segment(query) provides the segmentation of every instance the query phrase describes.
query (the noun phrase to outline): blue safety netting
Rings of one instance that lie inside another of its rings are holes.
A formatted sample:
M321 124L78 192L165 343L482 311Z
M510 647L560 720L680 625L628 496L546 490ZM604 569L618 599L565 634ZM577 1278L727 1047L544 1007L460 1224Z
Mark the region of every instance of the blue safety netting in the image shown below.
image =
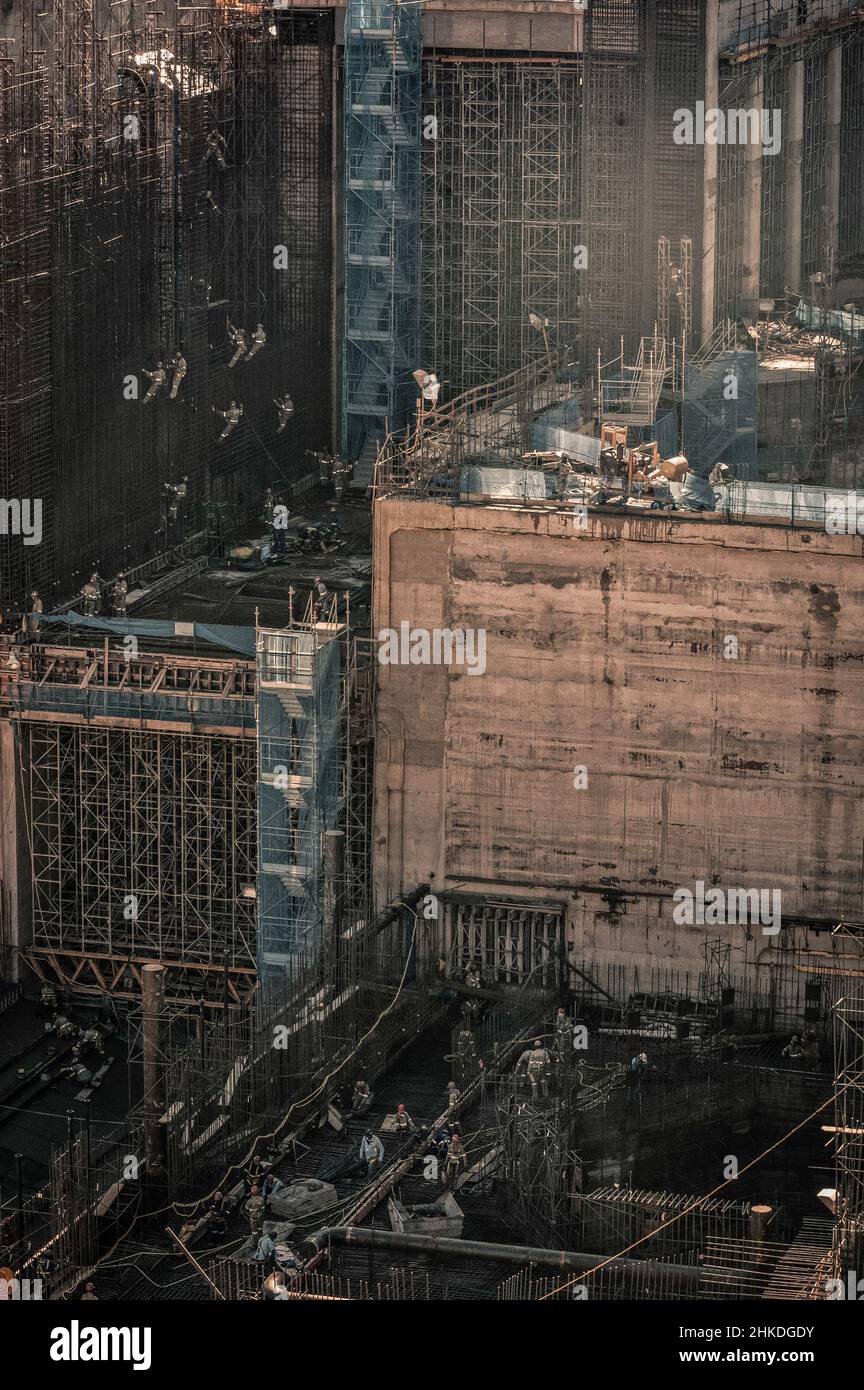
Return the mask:
M134 636L140 638L180 638L196 640L252 657L255 651L255 634L253 628L246 626L190 623L165 620L134 618L105 618L82 614L73 611L60 614L47 613L30 615L42 626L58 625L78 629L90 629L95 633L112 634L122 637Z
M322 833L336 827L339 811L341 764L341 644L337 637L323 639L316 630L261 631L257 658L258 780L258 839L259 851L257 952L260 972L268 976L297 962L314 960L320 950L322 915Z
M719 354L706 363L690 364L685 368L685 387L682 413L683 433L682 447L692 471L706 478L719 461L728 464L737 478L752 479L757 475L756 460L757 358L755 352L730 350Z

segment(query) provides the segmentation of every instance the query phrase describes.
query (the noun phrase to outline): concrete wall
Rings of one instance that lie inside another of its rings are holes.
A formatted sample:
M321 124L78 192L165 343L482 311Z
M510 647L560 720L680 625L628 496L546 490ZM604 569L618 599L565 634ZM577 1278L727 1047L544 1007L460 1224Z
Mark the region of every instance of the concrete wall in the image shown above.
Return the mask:
M379 666L374 878L380 902L428 878L440 890L565 904L572 958L700 970L705 938L727 935L715 927L679 927L672 922L672 892L700 880L726 887L780 888L784 924L864 917L864 827L861 716L864 687L864 566L861 539L766 524L727 525L715 520L592 516L583 531L561 514L391 499L376 504L375 629L415 626L486 629L486 672L481 676L439 666ZM740 927L728 928L735 969L746 956L770 961L778 939ZM587 767L588 786L574 789L575 766Z

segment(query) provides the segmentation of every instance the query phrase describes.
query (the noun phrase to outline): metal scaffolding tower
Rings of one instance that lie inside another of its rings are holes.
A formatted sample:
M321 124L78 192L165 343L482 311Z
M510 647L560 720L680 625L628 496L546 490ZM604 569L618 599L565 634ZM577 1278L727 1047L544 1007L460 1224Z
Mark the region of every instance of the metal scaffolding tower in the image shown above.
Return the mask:
M320 616L311 604L304 620L283 630L257 629L258 830L258 959L260 972L265 979L277 971L290 975L313 964L331 943L323 940L326 893L343 896L344 841L332 866L325 858L324 839L327 833L340 830L346 801L346 628L338 622L335 597Z
M529 313L549 321L549 337L559 350L577 342L578 308L583 261L580 210L581 164L581 59L501 56L478 58L432 53L424 59L424 111L430 125L423 141L423 348L425 362L447 381L447 397L484 385L530 363L541 363L546 352L544 337L530 325Z
M253 669L247 661L127 655L120 649L106 650L97 661L90 650L31 648L9 690L9 715L15 726L33 885L33 937L25 956L37 974L85 994L132 998L140 991L142 963L160 959L168 970L168 998L175 1003L204 999L209 1006L237 1005L254 983L256 826Z
M355 466L355 481L370 475L376 449L391 428L399 429L406 423L416 392L410 373L419 367L420 275L419 207L420 203L420 119L421 65L420 0L348 0L345 34L345 336L343 370L343 454Z

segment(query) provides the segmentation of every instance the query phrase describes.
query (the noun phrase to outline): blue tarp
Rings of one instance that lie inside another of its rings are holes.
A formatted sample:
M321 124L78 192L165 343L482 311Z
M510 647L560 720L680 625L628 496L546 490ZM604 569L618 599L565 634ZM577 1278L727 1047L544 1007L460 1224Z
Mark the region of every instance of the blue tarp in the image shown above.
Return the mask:
M739 478L752 479L756 472L757 357L755 352L727 350L706 364L688 363L685 369L685 387L683 409L683 449L692 472L706 478L718 462L725 462Z
M564 428L537 423L533 426L531 440L533 450L560 450L583 463L597 467L599 458L600 442L599 438Z
M183 637L205 642L252 658L255 654L255 629L245 626L186 623L167 620L124 618L109 619L80 614L73 611L61 614L44 613L36 616L40 623L87 629L97 632L125 637L131 635L142 638L162 638Z
M679 452L679 440L677 419L674 411L670 411L656 419L653 423L642 426L630 426L631 434L634 442L642 443L656 441L661 458L669 458Z
M798 304L795 315L795 323L802 327L849 339L854 347L864 350L864 315L847 313L841 310L824 310L801 299Z

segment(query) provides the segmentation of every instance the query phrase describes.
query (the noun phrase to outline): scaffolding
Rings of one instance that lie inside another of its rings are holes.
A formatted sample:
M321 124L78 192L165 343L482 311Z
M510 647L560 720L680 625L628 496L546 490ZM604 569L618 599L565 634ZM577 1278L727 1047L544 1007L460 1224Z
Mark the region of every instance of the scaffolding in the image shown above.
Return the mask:
M560 348L577 342L581 270L581 60L527 55L477 58L432 52L424 60L424 120L434 122L423 145L423 349L427 362L445 379L449 396L482 386L527 364L539 364L547 352L543 335L530 324L529 313L548 321L549 337Z
M255 890L256 850L254 672L249 662L146 655L131 656L106 644L101 654L74 648L31 647L6 692L23 792L23 810L32 879L33 939L25 954L37 974L85 994L134 998L141 987L141 965L159 959L169 968L169 999L178 1004L203 997L211 1007L238 1006L255 984Z
M376 497L400 490L416 496L436 496L457 500L471 494L470 465L497 467L524 467L521 455L531 448L533 429L554 408L576 403L576 370L552 362L530 365L452 399L443 406L419 412L416 420L401 435L391 434L384 439L376 459L374 486Z
M331 935L340 933L345 858L344 835L339 823L346 804L346 627L338 622L335 596L320 615L311 602L305 620L282 630L257 628L258 862L258 964L265 980L277 969L290 976L300 964L316 963L334 943L324 941L325 894L330 891L338 901L332 910ZM325 838L329 832L340 837L330 845L334 861L325 863ZM325 888L325 871L333 878Z
M411 373L418 368L420 307L420 119L421 67L420 0L348 0L345 33L345 335L343 374L343 456L355 465L355 481L370 476L377 447L391 429L400 429L407 421L416 393Z
M686 237L692 244L694 302L699 300L702 212L700 151L696 145L677 145L672 138L674 111L681 106L692 110L704 91L704 7L693 0L665 0L649 5L639 0L589 0L585 42L584 171L583 203L590 246L585 289L585 320L581 336L583 368L593 371L598 351L605 360L617 350L619 333L624 337L623 355L633 358L641 337L650 331L657 314L654 293L658 240L664 236L674 245Z

